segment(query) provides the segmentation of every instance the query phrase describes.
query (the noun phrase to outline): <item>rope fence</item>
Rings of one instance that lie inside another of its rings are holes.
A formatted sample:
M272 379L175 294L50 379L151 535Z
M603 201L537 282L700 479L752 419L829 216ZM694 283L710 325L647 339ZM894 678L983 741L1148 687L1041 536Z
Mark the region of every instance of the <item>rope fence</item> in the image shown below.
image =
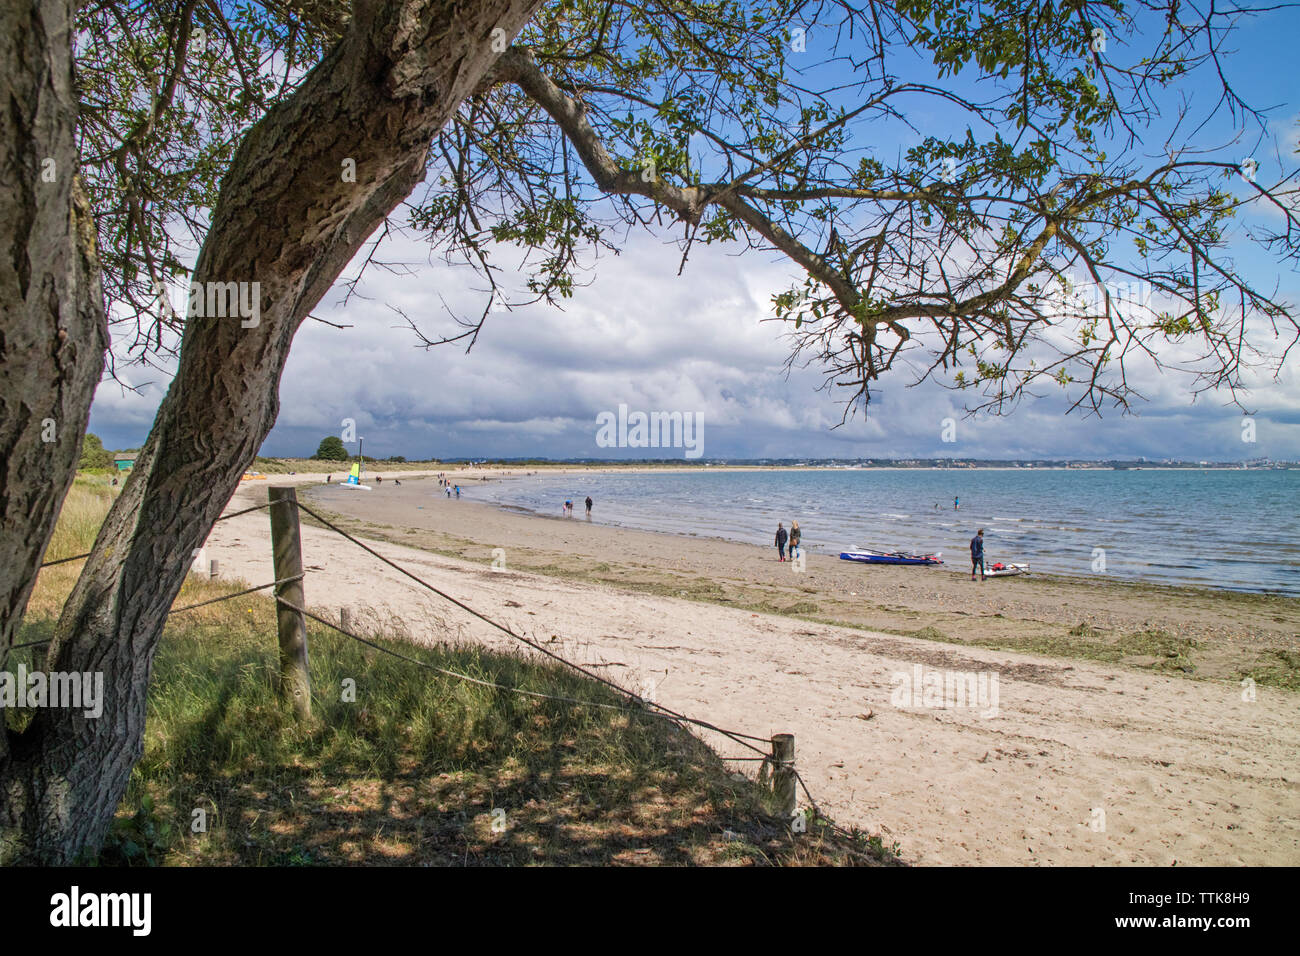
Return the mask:
M297 572L264 584L170 610L169 616L274 588L276 604L377 651L447 677L504 692L576 706L619 711L633 710L643 715L661 719L682 728L697 727L719 734L753 753L757 756L718 756L723 761L760 763L759 778L784 779L786 784L774 783L790 812L794 812L793 783L797 782L815 815L825 821L816 802L793 762L793 736L786 734L771 739L724 728L713 723L690 716L644 698L597 673L566 658L452 596L386 556L301 502L292 494L218 516L214 523L269 508L276 503L293 502L295 514L292 520L292 545L298 549L296 511L303 511L327 529L339 535L435 595L500 632L581 675L604 686L625 698L622 705L526 690L447 669L380 644L289 600L280 591L284 586L301 582L306 576L299 553L292 556ZM41 563L42 568L90 557L91 552ZM51 639L11 645L9 651L49 644ZM855 836L837 825L828 826L846 836ZM285 649L284 625L281 621L281 648ZM771 746L771 753L760 748L753 741Z

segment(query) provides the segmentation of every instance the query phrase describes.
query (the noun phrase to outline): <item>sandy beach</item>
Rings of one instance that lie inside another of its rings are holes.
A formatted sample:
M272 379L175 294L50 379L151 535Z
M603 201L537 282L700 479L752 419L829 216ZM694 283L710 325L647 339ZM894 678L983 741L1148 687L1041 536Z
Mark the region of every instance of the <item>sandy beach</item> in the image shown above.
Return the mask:
M274 484L311 484L299 496L438 587L621 683L685 713L759 736L786 731L796 734L798 765L814 797L831 817L898 842L903 858L920 864L1297 864L1300 855L1300 694L1261 680L1251 701L1240 679L1300 653L1300 601L1288 598L1039 576L979 583L946 569L866 568L811 554L802 574L775 560L775 551L732 542L607 527L596 521L542 517L440 496L436 482L398 471L367 493L320 485L320 475L272 476ZM503 647L508 639L444 603L327 530L304 526L307 602L332 614L346 606L373 628L399 629L415 641L475 640ZM206 548L226 575L258 584L271 579L268 521L260 511L217 524ZM929 673L996 676L996 710L898 696L905 682ZM242 484L230 509L265 501L265 481ZM451 473L463 486L500 473L461 469ZM710 739L723 755L738 755L734 744Z

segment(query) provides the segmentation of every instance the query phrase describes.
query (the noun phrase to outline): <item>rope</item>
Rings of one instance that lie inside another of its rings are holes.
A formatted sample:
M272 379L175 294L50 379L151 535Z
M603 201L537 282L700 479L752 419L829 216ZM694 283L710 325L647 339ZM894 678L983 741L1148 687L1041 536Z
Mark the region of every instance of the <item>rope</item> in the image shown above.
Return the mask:
M663 713L677 720L700 726L732 739L737 743L759 754L766 753L746 741L769 743L768 739L721 728L708 722L692 718L656 703L649 702L602 676L569 661L540 644L517 633L439 589L375 550L332 523L307 506L299 502L298 507L332 530L422 586L480 620L566 666L622 694L644 706L653 706Z
M824 818L806 783L790 761L779 761L747 741L769 743L769 739L721 728L709 722L687 716L657 703L646 700L602 676L564 658L538 643L517 633L429 583L359 540L301 502L297 506L325 526L423 587L492 627L586 677L606 686L639 705L645 715L661 718L676 724L689 724L707 729L729 738L760 755L756 757L719 757L725 761L749 761L784 766L794 774L816 816ZM528 697L611 710L626 710L623 706L531 691L477 678L419 660L367 639L276 595L276 602L380 652L459 680ZM168 614L183 612L243 596L304 578L303 573L172 610ZM220 521L250 513L290 499L278 499L221 515L214 521ZM42 563L42 568L87 558L92 552ZM52 643L50 639L9 646L9 651ZM836 830L848 835L847 831L835 825Z
M33 647L51 643L52 639L42 640L11 645L8 649L10 651L29 647Z
M49 561L43 563L38 567L43 568L53 566L89 557L92 552L86 552L86 553Z
M627 710L622 706L527 690L477 678L435 665L401 653L360 636L337 624L276 595L276 602L369 647L415 665L467 682L520 695L559 702L611 710ZM788 768L799 783L815 816L820 819L826 820L805 782L791 761L777 761L769 755L757 757L719 756L724 761L759 761ZM670 713L644 709L643 714L673 722L701 723L688 717L680 718ZM833 822L829 826L843 836L852 838L853 834ZM629 693L630 699L641 700Z
M237 511L224 514L215 519L214 523L225 520L255 511L270 507L273 504L280 503L289 499L279 499L276 501L259 504Z
M481 685L524 695L606 709L625 711L627 707L523 690L472 677L442 668L400 653L355 634L334 623L292 603L277 595L277 602L381 652L453 677ZM611 684L632 702L639 704L645 714L675 723L688 723L707 728L724 735L730 736L729 732L702 721L675 713L666 708L654 710L648 708L660 706L621 689ZM736 741L760 753L759 749L740 741ZM570 663L561 659L561 663Z
M468 682L517 694L549 700L620 711L627 710L623 706L525 690L477 678L438 666L401 653L358 635L281 597L276 596L277 603L285 606L376 650L410 663ZM654 716L666 716L651 712L647 712Z
M230 594L221 596L205 601L179 608L174 608L167 613L172 614L190 610L239 597L252 593L274 587L287 582L302 580L306 574L299 574L266 584L250 588Z
M292 581L300 580L306 575L301 574L282 579L266 584L250 588L237 592L217 597L209 600L178 608L172 608L167 614L177 613L190 610L239 597ZM10 645L9 651L30 647L38 646L51 643L52 639L43 640Z
M214 523L266 508L279 501L260 504L237 511L221 515L215 519ZM88 557L94 552L85 553L59 559L44 562L38 567L43 568L83 559Z

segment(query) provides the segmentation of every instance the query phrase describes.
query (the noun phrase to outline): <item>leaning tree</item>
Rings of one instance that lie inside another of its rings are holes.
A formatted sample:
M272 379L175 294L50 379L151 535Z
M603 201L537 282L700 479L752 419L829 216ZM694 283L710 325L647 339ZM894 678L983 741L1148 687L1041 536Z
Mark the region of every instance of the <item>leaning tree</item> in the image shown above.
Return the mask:
M102 718L42 710L20 734L0 729L0 858L66 862L100 846L141 749L151 659L188 565L277 417L277 386L296 330L353 260L363 273L393 229L419 230L446 256L473 264L489 285L483 308L454 335L428 335L412 320L420 344L473 343L492 314L532 301L562 306L594 250L615 247L629 225L679 229L684 271L694 244L724 242L784 254L806 277L772 302L793 340L790 361L816 362L857 408L889 371L968 390L975 408L1005 410L1039 386L1063 389L1088 410L1134 400L1127 372L1141 360L1187 375L1192 389L1239 389L1248 370L1283 361L1299 330L1270 263L1291 266L1299 248L1294 159L1230 82L1229 30L1256 11L1180 2L904 0L893 4L839 0L565 0L398 0L248 3L39 0L6 16L5 81L16 109L6 114L0 214L14 239L5 258L0 440L6 464L0 506L0 575L6 656L75 461L109 328L116 340L109 367L176 364L152 430L63 611L45 661L49 670L103 671L108 692ZM257 290L257 322L174 310L162 291L187 277L193 290L244 283ZM492 257L502 244L523 249L524 270L513 278ZM49 418L62 430L51 448L39 425Z

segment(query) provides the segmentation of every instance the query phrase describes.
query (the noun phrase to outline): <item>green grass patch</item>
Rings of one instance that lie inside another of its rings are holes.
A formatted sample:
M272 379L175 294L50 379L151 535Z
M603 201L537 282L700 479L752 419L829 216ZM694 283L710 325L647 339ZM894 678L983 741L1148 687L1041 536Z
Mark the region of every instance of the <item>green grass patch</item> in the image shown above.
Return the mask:
M883 848L863 834L844 834L821 820L799 835L773 813L770 793L687 732L626 705L617 694L562 667L468 645L425 648L381 639L380 643L443 668L512 688L607 706L582 706L476 685L380 653L321 626L308 629L313 687L313 719L300 726L275 693L277 665L273 605L263 597L247 596L194 612L205 616L186 623L180 615L168 627L157 652L149 697L144 756L136 766L100 865L518 865L522 864L845 865L895 862L898 848ZM182 602L219 590L218 584L188 583ZM13 654L9 666L37 664L31 649ZM49 621L26 622L22 639L46 631Z
M622 706L614 693L562 668L468 646L415 650L432 664L510 687L615 707L577 706L471 684L380 654L322 627L309 630L314 693L312 721L299 727L276 696L274 640L269 633L197 626L170 628L156 659L144 756L135 771L105 863L310 865L379 862L390 864L593 864L846 863L889 859L863 841L828 835L793 835L771 812L768 794L750 779L736 780L713 751L682 730ZM736 833L753 852L736 854ZM190 832L201 818L207 832Z

